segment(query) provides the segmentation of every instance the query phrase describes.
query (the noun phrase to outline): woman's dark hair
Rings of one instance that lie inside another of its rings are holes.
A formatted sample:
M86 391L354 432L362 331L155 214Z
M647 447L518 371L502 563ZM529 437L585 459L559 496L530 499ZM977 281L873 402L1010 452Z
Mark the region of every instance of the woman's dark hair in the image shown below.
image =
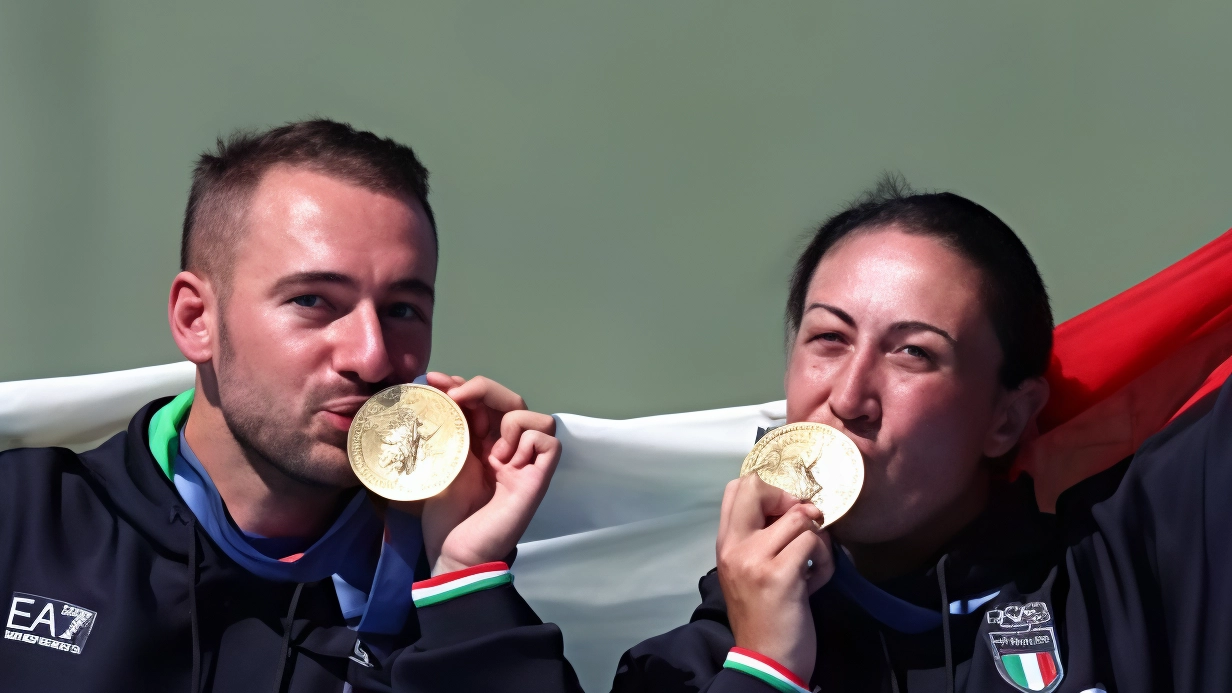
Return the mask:
M808 287L822 258L842 240L856 233L893 225L903 232L933 237L967 258L983 275L982 297L1004 354L999 377L1005 388L1015 388L1027 378L1043 375L1049 365L1054 324L1046 289L1030 253L1011 229L988 209L951 192L915 194L899 174L887 174L870 190L820 226L797 261L791 279L786 315L789 344L800 329Z

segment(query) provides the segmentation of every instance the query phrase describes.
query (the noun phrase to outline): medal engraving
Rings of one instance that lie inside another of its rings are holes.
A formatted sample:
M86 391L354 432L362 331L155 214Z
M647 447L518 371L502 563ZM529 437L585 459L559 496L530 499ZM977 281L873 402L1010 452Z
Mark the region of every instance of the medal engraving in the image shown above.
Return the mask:
M855 444L839 431L827 425L810 422L799 422L771 430L755 445L742 464L740 475L756 474L765 482L783 490L800 499L813 502L823 513L823 527L832 524L852 507L862 487L864 476L863 458Z
M407 501L424 499L440 493L454 480L465 461L469 447L469 431L465 417L456 403L441 391L425 385L405 384L388 388L374 395L358 411L349 429L347 451L350 464L360 481L373 492L390 500Z

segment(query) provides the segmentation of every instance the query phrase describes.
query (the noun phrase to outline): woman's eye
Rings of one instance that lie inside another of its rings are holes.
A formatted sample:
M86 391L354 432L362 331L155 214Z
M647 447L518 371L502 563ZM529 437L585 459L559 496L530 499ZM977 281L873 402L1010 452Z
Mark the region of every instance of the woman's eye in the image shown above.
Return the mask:
M815 338L825 341L832 342L837 342L842 340L842 336L838 333L832 332L825 332L817 335Z
M922 348L914 345L906 345L902 351L908 355L917 358L926 359L930 359L930 354Z
M305 295L301 296L297 296L290 301L304 307L315 307L319 305L321 301L321 297L316 295Z

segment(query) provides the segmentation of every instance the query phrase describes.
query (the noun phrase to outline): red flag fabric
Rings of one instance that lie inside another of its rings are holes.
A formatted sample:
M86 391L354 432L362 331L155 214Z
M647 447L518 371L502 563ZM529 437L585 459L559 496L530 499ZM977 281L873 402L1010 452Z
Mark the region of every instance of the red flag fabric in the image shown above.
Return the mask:
M1216 389L1232 374L1232 229L1176 263L1139 284L1059 325L1055 330L1053 358L1047 375L1052 394L1038 421L1038 429L1027 436L1015 464L1015 470L1028 472L1034 479L1041 509L1052 510L1061 491L1129 456L1143 442L1183 410Z

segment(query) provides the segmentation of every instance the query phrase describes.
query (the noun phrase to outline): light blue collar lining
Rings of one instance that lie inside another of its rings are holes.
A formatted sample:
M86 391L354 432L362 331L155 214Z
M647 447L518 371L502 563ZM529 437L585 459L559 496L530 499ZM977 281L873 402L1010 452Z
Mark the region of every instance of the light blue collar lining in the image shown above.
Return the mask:
M290 582L313 582L332 577L342 612L349 625L365 633L394 634L400 633L412 606L411 585L414 580L414 569L424 545L418 517L389 509L383 523L363 490L357 493L326 533L292 562L265 556L251 545L229 517L221 497L209 476L191 449L181 428L177 453L173 462L173 481L179 493L207 534L222 551L243 568L263 579Z

